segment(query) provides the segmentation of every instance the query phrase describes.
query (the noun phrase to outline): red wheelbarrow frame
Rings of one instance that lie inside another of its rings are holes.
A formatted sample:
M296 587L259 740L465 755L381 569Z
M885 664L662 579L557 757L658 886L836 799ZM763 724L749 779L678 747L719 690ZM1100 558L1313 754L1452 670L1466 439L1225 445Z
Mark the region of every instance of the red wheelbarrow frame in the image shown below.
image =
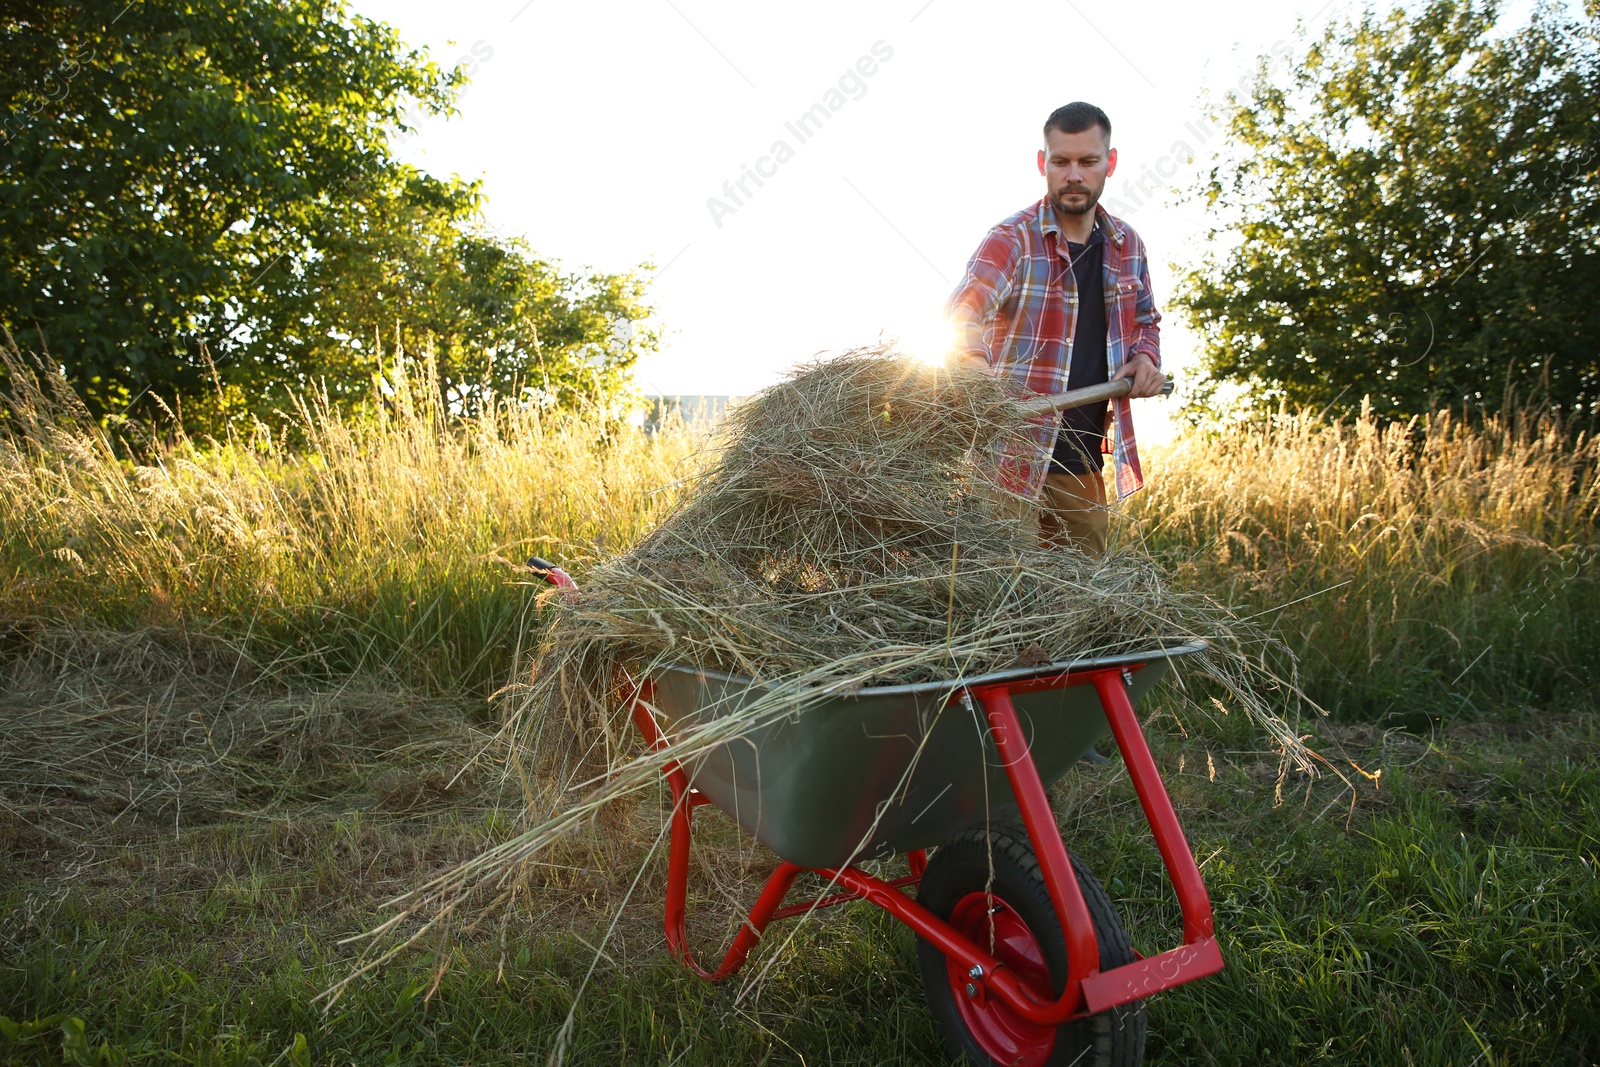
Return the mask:
M1213 916L1207 892L1124 686L1124 667L1104 667L957 690L951 699L974 698L983 709L1065 938L1070 969L1062 993L1053 1000L1024 984L997 959L901 891L918 883L927 864L924 851L908 853L910 874L887 882L853 865L837 868L806 868L783 860L774 871L716 971L704 969L686 943L685 918L693 808L711 801L693 788L685 768L674 762L664 767L673 798L664 934L671 952L696 974L714 982L737 972L772 921L855 900L865 900L882 907L967 970L983 997L993 996L1030 1023L1053 1026L1137 1000L1220 971L1224 963L1213 934ZM1101 973L1094 926L1011 699L1013 694L1091 683L1096 689L1178 898L1183 918L1183 945ZM632 719L652 750L669 744L652 713L653 687L647 679L633 696ZM783 907L783 901L797 877L808 869L845 890L808 903Z
M664 928L669 949L696 974L713 982L737 972L771 921L861 899L882 907L967 969L980 997L994 996L1028 1021L1049 1027L1125 1004L1221 971L1224 963L1213 933L1213 916L1208 894L1124 686L1125 673L1141 666L1095 668L955 690L950 700L975 699L983 709L1065 939L1070 969L1062 991L1053 1001L1039 997L988 953L900 890L918 883L927 864L924 851L908 853L910 875L886 882L853 865L840 868L806 868L783 860L773 872L716 972L699 966L687 944L685 918L692 809L711 800L692 788L687 772L675 761L662 768L674 796ZM1183 945L1101 973L1098 966L1100 954L1091 918L1011 699L1013 695L1083 684L1094 685L1179 901L1183 922ZM633 696L632 719L652 750L669 744L652 714L653 684L646 679ZM846 891L785 909L781 904L796 878L809 869ZM528 566L552 585L571 589L576 585L560 567L534 556Z

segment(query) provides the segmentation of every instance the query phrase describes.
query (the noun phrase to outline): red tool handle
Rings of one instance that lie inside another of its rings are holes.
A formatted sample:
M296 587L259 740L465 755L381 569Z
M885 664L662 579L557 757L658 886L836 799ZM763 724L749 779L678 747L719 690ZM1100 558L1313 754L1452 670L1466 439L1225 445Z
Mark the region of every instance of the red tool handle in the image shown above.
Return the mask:
M570 576L557 565L538 556L529 557L527 564L536 576L555 586L566 589L576 589L576 584Z

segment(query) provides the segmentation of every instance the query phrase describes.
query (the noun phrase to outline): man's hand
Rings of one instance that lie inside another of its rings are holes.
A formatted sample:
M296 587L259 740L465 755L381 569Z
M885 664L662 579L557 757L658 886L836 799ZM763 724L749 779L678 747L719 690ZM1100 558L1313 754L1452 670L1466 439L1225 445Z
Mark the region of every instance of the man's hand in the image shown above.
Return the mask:
M1165 383L1165 376L1148 357L1141 353L1126 361L1111 378L1112 381L1128 378L1133 379L1133 387L1129 395L1130 399L1158 395Z
M953 350L946 355L946 366L952 370L962 370L973 372L992 373L992 368L986 360L979 356Z

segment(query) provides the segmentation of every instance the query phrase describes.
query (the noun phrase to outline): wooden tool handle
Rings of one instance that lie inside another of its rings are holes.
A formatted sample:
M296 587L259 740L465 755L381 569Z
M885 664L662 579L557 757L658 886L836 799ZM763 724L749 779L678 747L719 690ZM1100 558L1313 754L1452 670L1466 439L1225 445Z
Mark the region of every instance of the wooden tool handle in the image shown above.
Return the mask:
M1043 415L1126 396L1133 388L1132 379L1120 379L1059 394L1038 396L1018 403L1018 407L1030 415ZM1169 395L1174 390L1174 382L1169 379L1164 384L1159 395Z

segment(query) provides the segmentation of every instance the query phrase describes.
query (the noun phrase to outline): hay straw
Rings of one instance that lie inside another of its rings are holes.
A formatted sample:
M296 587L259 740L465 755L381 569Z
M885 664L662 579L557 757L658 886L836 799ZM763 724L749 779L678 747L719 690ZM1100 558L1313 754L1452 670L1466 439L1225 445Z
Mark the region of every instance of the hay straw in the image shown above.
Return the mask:
M520 870L545 847L611 802L656 783L661 769L868 685L965 678L993 670L1169 647L1201 637L1222 650L1238 645L1240 626L1209 597L1171 590L1151 561L1127 554L1101 560L1076 551L1043 549L1017 512L1032 505L994 489L993 457L1020 438L1028 420L1002 382L988 375L926 367L885 348L869 348L810 365L731 412L700 479L662 523L635 546L585 575L580 591L547 594L549 616L533 675L503 732L518 765L534 768L528 794L552 803L527 831L392 902L398 913L363 939L397 934L419 917L427 920L400 944L378 954L372 941L361 964L327 996L474 902L505 900ZM727 671L767 684L761 695L732 713L703 717L664 749L634 758L626 719L635 682L668 665ZM1294 733L1253 694L1238 654L1203 656L1197 666L1222 681L1300 767L1311 767Z
M1014 666L1136 651L1194 637L1229 638L1227 617L1209 598L1172 591L1151 562L1127 555L1108 560L1040 547L1018 512L1030 505L995 490L989 467L996 452L1019 439L1027 421L998 378L936 369L875 347L814 364L732 412L700 484L639 545L590 572L578 596L550 598L554 616L546 630L529 699L511 728L521 746L541 750L588 777L612 770L629 755L621 680L625 674L671 665L726 671L767 683L895 684L971 675Z

